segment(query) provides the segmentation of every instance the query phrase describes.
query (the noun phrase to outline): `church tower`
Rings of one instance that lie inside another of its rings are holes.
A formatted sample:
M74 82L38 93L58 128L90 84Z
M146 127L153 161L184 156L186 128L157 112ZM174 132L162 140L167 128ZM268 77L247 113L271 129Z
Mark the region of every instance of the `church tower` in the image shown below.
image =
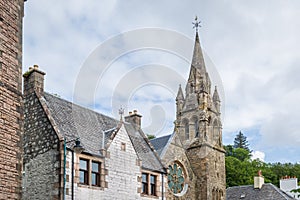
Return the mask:
M214 88L214 91L212 95L211 81L205 65L203 54L200 43L198 32L196 29L195 41L192 61L188 80L184 92L180 86L177 94L176 101L177 114L175 123L176 125L176 133L179 137L188 159L192 170L195 176L194 179L194 191L193 191L195 199L214 199L221 200L225 199L226 184L225 173L225 152L222 143L222 129L220 107L221 102L218 94L217 87ZM198 27L199 23L196 20L195 26Z
M23 16L24 0L0 0L0 172L1 176L0 181L0 199L21 199L21 142L22 122L23 118L22 113L22 22Z

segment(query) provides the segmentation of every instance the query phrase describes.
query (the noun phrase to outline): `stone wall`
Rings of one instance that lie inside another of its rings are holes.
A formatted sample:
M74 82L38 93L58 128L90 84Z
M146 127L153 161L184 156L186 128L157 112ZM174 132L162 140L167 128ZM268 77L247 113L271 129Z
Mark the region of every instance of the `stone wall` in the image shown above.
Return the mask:
M0 0L0 199L21 199L21 189L21 145L22 119L22 84L21 80L22 76L22 30L23 8L24 3L23 0Z
M32 159L27 163L26 163L24 167L24 171L25 175L23 179L23 195L22 199L26 200L39 199L59 199L59 190L55 187L55 183L59 183L59 177L57 174L57 168L59 167L59 163L57 160L57 150L52 149L44 153L38 155Z
M136 199L150 200L151 199L161 199L161 197L147 196L141 195L141 177L142 171L138 157L133 146L124 126L122 126L116 135L111 143L107 151L107 155L104 162L105 169L104 169L105 183L104 187L99 188L93 186L89 186L83 185L78 184L78 177L79 173L78 162L78 157L75 166L76 181L75 185L75 199L86 199L91 200L102 199L106 200L117 199L121 200ZM157 194L161 195L161 181L162 179L160 174L156 172L158 185L157 190ZM125 145L125 151L121 149L122 144ZM67 173L70 173L71 167L70 164ZM71 195L67 195L67 199L71 199ZM76 155L82 157L87 158L86 156L82 155ZM69 186L72 184L68 181L67 185Z
M195 196L194 190L195 192L195 184L194 182L196 179L189 162L189 160L186 155L185 149L183 148L180 140L178 134L175 134L173 137L171 142L162 158L162 161L165 165L167 167L175 162L181 164L184 169L185 178L185 182L188 186L188 188L186 192L182 197L178 197L174 196L172 192L169 190L168 186L167 177L165 177L166 182L165 186L165 190L167 191L166 195L166 199L171 200L175 199L178 200L194 200L195 198L194 194Z
M47 117L40 101L35 93L31 93L24 97L24 125L23 146L24 156L23 160L24 164L24 171L25 171L23 184L24 190L23 195L25 199L45 199L45 197L52 199L59 199L59 174L61 173L59 147L59 140L50 123L48 117Z

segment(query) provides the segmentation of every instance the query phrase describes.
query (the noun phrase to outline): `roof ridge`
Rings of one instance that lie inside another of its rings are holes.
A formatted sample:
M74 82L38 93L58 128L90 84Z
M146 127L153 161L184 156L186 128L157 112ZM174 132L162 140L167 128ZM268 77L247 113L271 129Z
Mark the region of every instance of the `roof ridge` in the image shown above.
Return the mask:
M162 158L165 154L168 146L169 146L175 135L175 132L173 132L173 133L169 135L169 138L166 144L161 153L161 156Z
M70 101L57 96L49 93L47 92L43 92L47 95L49 95L53 97L68 103L76 106L89 111L94 112L94 113L102 116L107 117L116 121L117 122L118 122L120 121L110 116L102 114L103 113L97 112L96 111L91 109L92 108L85 107L76 103Z
M159 137L151 139L150 140L150 141L154 141L155 140L160 139L171 136L173 134L169 134L167 135L166 135Z
M239 186L232 186L227 188L227 189L234 188L243 187L247 187L251 186L252 187L254 185L243 185Z
M294 197L292 197L288 194L276 186L271 183L268 183L268 185L270 185L283 197L288 200L290 198L285 197L287 196L292 198Z

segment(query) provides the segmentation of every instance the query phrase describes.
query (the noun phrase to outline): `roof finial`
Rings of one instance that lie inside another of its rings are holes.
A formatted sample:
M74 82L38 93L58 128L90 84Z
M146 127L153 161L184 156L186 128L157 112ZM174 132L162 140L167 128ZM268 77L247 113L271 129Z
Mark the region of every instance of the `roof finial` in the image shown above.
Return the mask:
M195 18L195 22L192 22L193 26L194 24L193 28L196 28L196 32L198 32L198 28L202 26L200 25L201 21L198 21L198 17L196 15Z
M119 110L120 120L121 121L123 121L124 108L121 106Z

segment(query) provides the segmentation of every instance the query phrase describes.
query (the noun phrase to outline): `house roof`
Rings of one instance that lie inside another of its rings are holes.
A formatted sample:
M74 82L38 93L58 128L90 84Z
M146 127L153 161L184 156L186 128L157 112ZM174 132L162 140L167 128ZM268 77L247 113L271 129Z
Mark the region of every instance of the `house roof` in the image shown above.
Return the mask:
M120 121L75 104L45 92L41 100L45 102L49 111L48 115L51 115L60 133L68 142L80 137L81 144L85 149L85 153L90 153L94 155L103 156L100 150L107 147L107 145L119 128ZM131 124L124 122L125 128L131 140L137 154L142 161L142 167L151 170L162 172L164 172L163 166L148 142L142 130L136 130ZM69 143L66 145L71 149L73 144Z
M151 140L150 141L153 146L159 155L161 157L164 151L164 150L168 145L170 139L172 135L172 134L164 136L157 138L155 138Z
M285 200L294 199L294 198L284 192L271 183L263 184L263 185L261 189L255 189L252 185L240 186L236 186L227 188L226 193L226 199L231 200L263 200L275 200L273 199L280 200Z

